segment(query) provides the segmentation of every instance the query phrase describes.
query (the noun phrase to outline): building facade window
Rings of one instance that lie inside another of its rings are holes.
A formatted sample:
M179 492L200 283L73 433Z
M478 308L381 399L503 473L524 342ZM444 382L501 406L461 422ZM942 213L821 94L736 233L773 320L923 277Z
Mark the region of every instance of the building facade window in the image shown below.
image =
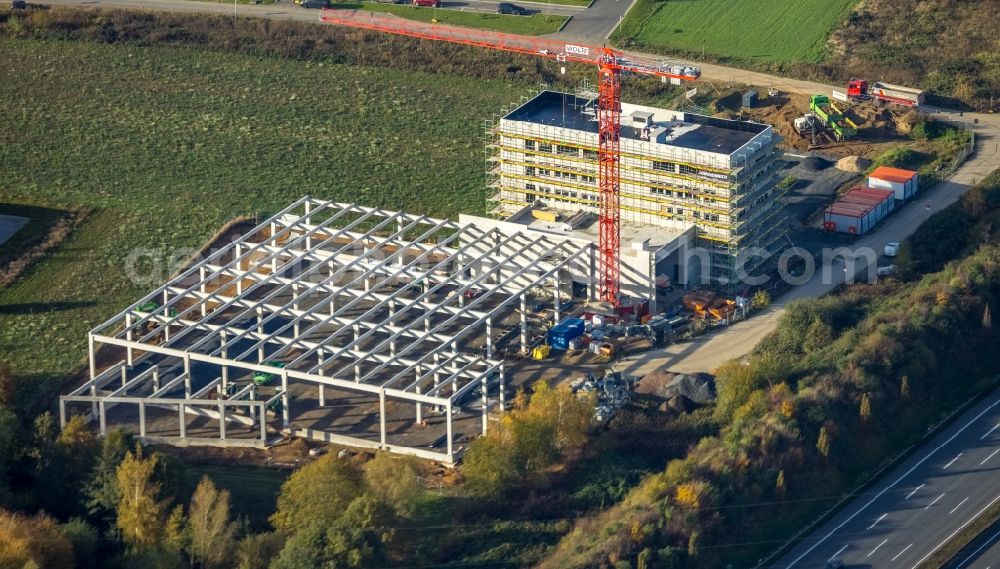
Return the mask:
M676 172L676 164L668 161L657 161L653 160L652 163L652 169L657 170L671 172Z

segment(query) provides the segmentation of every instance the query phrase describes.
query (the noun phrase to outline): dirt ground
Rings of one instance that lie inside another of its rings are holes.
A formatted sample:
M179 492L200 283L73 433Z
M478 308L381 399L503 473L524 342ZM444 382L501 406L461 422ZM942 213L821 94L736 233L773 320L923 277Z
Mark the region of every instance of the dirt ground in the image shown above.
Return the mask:
M832 157L859 156L871 159L905 140L909 140L906 136L919 119L917 111L901 107L881 107L871 103L836 103L859 128L859 134L856 139L838 142L827 135L818 136L816 145L812 145L812 140L799 135L793 128L793 120L809 112L809 96L791 93L780 93L773 97L767 96L767 88L758 88L761 98L755 107L727 114L732 118L748 119L773 125L783 139L779 147L790 152L800 152L815 150Z

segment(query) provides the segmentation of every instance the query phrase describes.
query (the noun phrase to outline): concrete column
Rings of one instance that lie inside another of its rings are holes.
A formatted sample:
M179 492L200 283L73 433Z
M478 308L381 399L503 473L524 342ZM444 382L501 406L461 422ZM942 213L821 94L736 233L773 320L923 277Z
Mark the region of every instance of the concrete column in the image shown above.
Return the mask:
M589 300L596 301L598 296L597 278L598 280L596 253L597 255L597 247L592 245L589 249L589 263L590 267L588 283L588 290Z
M555 288L553 304L554 302L554 323L557 324L561 321L561 305L560 280L557 274L554 278L554 286Z
M206 276L206 271L204 267L199 267L200 285L200 292L204 295L206 292L206 286L205 282ZM203 297L201 300L200 308L202 317L205 317L207 314L207 303Z
M292 286L293 296L293 310L299 310L299 305L298 301L299 297L299 284L294 282ZM300 334L301 327L300 324L300 320L296 319L293 325L293 332L295 337L298 338Z
M258 334L262 335L264 334L263 319L263 310L260 306L256 309L257 313L257 330ZM265 345L261 344L258 348L258 363L263 363L265 359L266 355L265 349Z
M321 383L318 386L318 394L319 406L322 407L326 405L325 400L325 385ZM321 376L324 375L324 371L321 366L324 362L322 354L322 350L318 350L317 355L317 365L320 366L317 371L317 374Z
M380 425L380 443L384 448L387 444L386 412L386 404L385 393L384 389L379 391L379 401L380 411L379 415Z
M288 372L283 370L282 375L282 426L284 430L288 430L290 423L290 396L288 390Z
M221 382L222 392L226 394L229 378L229 365L221 365ZM228 358L227 354L228 350L226 346L227 336L226 332L223 329L220 333L220 344L221 349L220 356L224 359Z
M520 296L520 341L522 354L527 354L528 348L527 325L527 308L526 293L522 293Z
M158 365L154 365L152 374L152 378L154 391L158 391L160 387L159 367Z
M453 424L452 401L449 399L446 406L446 427L447 447L447 451L449 458L453 457L454 447L453 438Z
M261 403L259 406L260 420L259 427L260 425L260 434L262 443L266 444L267 441L266 436L266 411L265 404ZM256 406L252 406L251 410L255 409Z
M415 419L418 424L422 423L422 403L418 401L415 403L416 409ZM415 384L415 393L419 395L421 394L421 388L419 384ZM420 374L419 370L416 373L418 377Z
M139 404L139 418L140 438L144 439L146 436L146 410L144 402L140 401Z
M88 351L90 380L96 379L96 365L95 342L94 336L92 334L88 334ZM97 402L92 402L92 414L95 418L98 413ZM97 396L96 387L92 385L91 388L91 396Z
M218 405L219 418L220 440L226 440L226 408L225 404L220 402Z
M482 379L482 435L487 435L488 415L488 381L487 376L484 375Z
M65 427L67 421L66 412L66 405L65 401L60 398L59 404L60 418L60 426L61 428Z
M492 328L492 317L487 318L485 323L486 347L486 352L487 358L492 359L494 346L493 347Z
M249 412L251 421L255 421L256 419L255 415L257 407L253 405L249 407ZM250 402L255 400L255 388L251 387L248 398ZM263 424L266 420L266 409L261 414L260 419Z
M336 295L332 292L329 297L329 314L332 315L336 312ZM336 272L335 268L335 264L333 261L329 261L328 265L329 267L329 274L331 275ZM335 285L337 283L332 283Z
M505 410L506 377L503 364L501 364L499 368L499 406L501 411Z
M127 372L129 368L129 365L125 365L120 368L121 382L123 388L127 383Z
M185 352L184 359L184 364L185 381L184 379L185 395L186 397L190 397L192 392L191 364L190 353Z
M183 403L178 405L179 419L179 428L180 438L186 438L186 407Z
M88 353L90 376L91 380L96 377L96 365L95 344L95 340L93 334L88 334Z
M134 339L132 327L133 323L133 318L131 313L126 313L125 317L126 333L126 340L130 342ZM126 349L126 362L128 366L132 366L134 361L133 352L133 348L129 345Z
M106 426L106 405L104 400L101 400L98 405L99 405L99 432L101 436L105 436L107 431Z

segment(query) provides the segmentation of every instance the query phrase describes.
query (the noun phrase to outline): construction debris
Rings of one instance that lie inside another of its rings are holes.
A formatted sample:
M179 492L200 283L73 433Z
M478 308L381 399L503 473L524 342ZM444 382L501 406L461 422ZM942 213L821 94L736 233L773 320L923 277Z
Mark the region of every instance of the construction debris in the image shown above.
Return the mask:
M857 156L848 156L837 161L835 167L840 170L853 173L860 173L866 170L872 164L871 160Z

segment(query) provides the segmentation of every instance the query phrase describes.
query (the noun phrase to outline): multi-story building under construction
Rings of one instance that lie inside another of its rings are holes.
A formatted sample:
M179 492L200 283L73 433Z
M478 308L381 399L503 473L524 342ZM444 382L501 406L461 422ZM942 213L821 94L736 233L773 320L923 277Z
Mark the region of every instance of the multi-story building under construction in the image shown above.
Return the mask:
M773 250L784 235L783 219L776 197L777 135L770 125L715 118L698 114L622 103L620 204L622 224L622 260L624 272L630 250L642 247L630 235L651 236L658 251L674 251L669 242L674 236L684 239L688 254L673 255L671 267L650 267L650 274L684 285L709 284L738 288L741 275L757 273L778 257ZM563 218L563 222L549 228L573 234L588 216L594 224L598 210L598 131L593 98L544 90L490 123L487 156L488 183L492 189L493 213L506 220L536 226ZM666 255L652 252L653 264Z

